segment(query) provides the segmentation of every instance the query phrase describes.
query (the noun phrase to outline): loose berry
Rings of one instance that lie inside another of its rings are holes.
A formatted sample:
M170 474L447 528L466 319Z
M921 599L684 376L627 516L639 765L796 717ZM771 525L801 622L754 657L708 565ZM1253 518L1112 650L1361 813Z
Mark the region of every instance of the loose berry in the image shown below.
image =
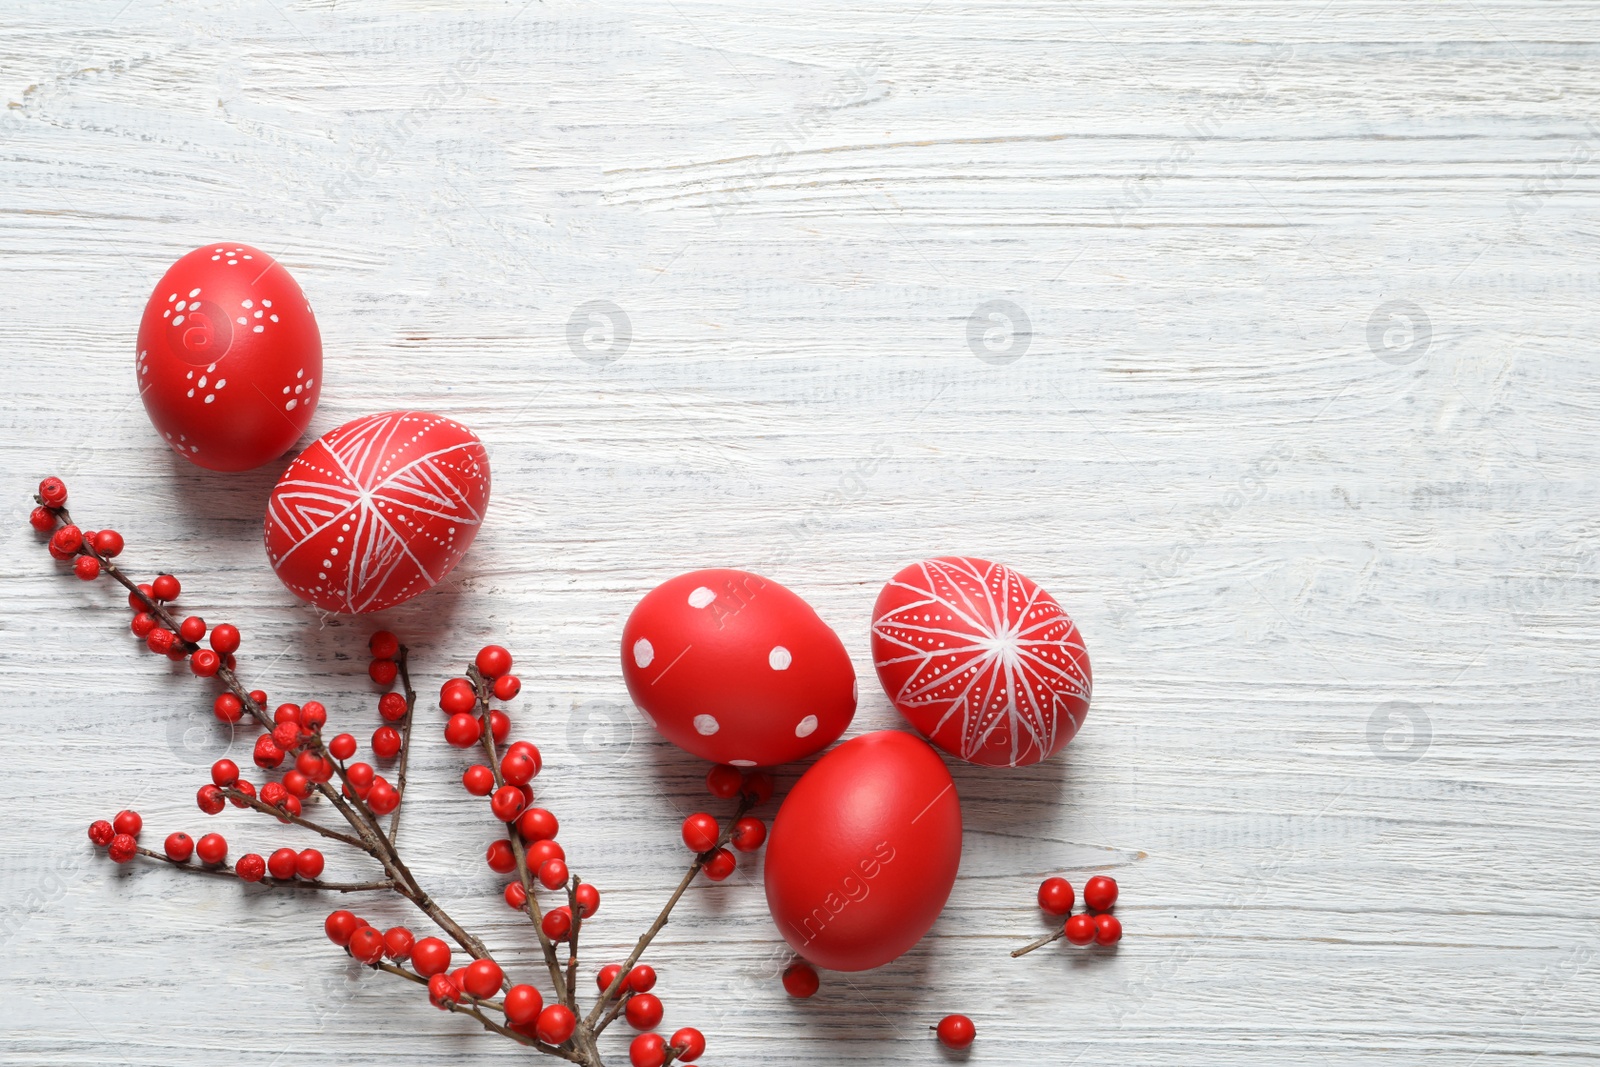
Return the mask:
M785 968L782 977L784 988L789 995L796 998L809 998L817 992L820 984L817 973L810 964L802 960L796 960Z
M383 958L385 945L383 935L373 927L367 926L358 930L353 934L348 947L352 956L359 961L369 965L374 964Z
M447 743L458 748L468 748L478 744L482 735L482 728L479 720L470 714L459 713L452 716L445 727L444 735Z
M514 785L524 785L531 781L539 769L532 756L524 750L508 751L501 761L501 776L507 782Z
M447 1004L459 1002L460 996L459 988L447 975L437 974L429 979L428 989L430 1002L440 1009L445 1010Z
M383 726L374 731L371 742L371 747L376 757L387 760L395 758L399 754L402 744L402 737L398 730L389 726Z
M1122 925L1116 917L1108 914L1101 914L1095 918L1094 923L1095 932L1094 939L1099 945L1110 945L1120 941L1122 934Z
M256 739L252 755L253 761L258 767L265 769L275 768L282 763L284 756L283 750L270 734L264 734Z
M186 641L190 643L198 643L204 636L207 631L206 625L203 619L197 616L188 616L180 624L178 630L179 635Z
M217 720L228 723L237 723L243 718L243 708L241 702L232 693L223 693L216 698L213 704L213 712Z
M446 681L441 689L440 706L445 713L451 715L471 712L476 706L477 700L476 691L470 682L462 677Z
M751 852L760 848L767 837L767 829L764 822L757 817L746 815L735 823L731 839L733 846L741 852Z
M67 489L64 483L60 478L52 476L44 479L39 483L38 496L43 505L52 508L58 508L64 505L67 499Z
M519 788L510 785L501 787L495 791L491 799L491 809L496 818L503 822L511 822L522 812L525 802L525 797Z
M396 635L386 630L381 630L374 633L369 640L369 652L375 659L391 659L399 653L399 641Z
M277 880L286 881L295 877L298 854L291 848L286 847L275 850L267 859L267 870L271 877Z
M537 870L542 868L543 864L554 859L565 861L565 855L564 850L560 844L553 840L543 840L530 843L526 849L525 854L530 870Z
M602 994L606 992L618 975L622 973L621 964L611 963L602 967L598 973L596 979L599 990ZM619 995L627 990L627 985L625 980L618 990Z
M298 853L295 864L295 871L298 876L307 880L315 880L322 874L325 864L324 857L318 850L307 848Z
M54 530L57 520L55 513L43 505L31 509L29 522L36 531L48 533Z
M543 916L542 927L546 937L553 941L558 942L567 938L571 931L572 925L572 918L570 910L567 906L560 906L549 911Z
M706 781L707 788L714 796L724 799L731 799L739 794L743 782L743 773L738 769L726 764L716 764L707 772Z
M448 945L441 939L427 936L415 942L411 954L412 965L419 975L428 978L449 970L451 951Z
M378 705L380 715L386 722L399 722L404 718L407 708L405 696L397 692L390 692L382 695L379 700Z
M137 843L134 837L128 834L118 833L113 837L108 846L108 855L115 863L124 864L132 860L137 852Z
M524 910L527 905L527 893L519 882L511 882L504 887L503 895L506 903L511 909L519 911Z
M570 873L564 861L559 859L551 859L542 864L538 869L536 876L541 885L550 890L556 890L566 886Z
M241 879L247 882L259 882L266 874L266 861L256 853L247 853L239 858L235 865L235 872Z
M600 895L596 887L588 883L582 883L574 890L574 896L579 908L580 917L587 918L597 913L600 903Z
M958 1014L952 1014L943 1018L935 1028L938 1039L945 1047L955 1050L961 1050L970 1047L975 1039L976 1033L974 1024L968 1017Z
M164 842L164 852L167 857L175 862L184 863L190 859L194 851L194 843L190 836L182 832L175 832L167 836Z
M175 601L181 593L181 586L177 578L169 574L161 574L151 584L152 594L156 600L167 602Z
M1096 932L1094 917L1087 914L1078 914L1067 919L1064 925L1064 935L1071 944L1079 946L1087 945L1095 939Z
M380 686L386 687L392 685L397 676L398 668L394 661L386 659L374 659L369 664L369 676L373 682Z
M93 557L84 555L77 558L74 564L74 573L80 579L86 581L93 581L101 574L101 563Z
M217 625L211 630L209 642L214 650L221 655L229 655L237 651L240 645L240 631L234 626L227 623Z
M658 997L649 993L636 993L628 999L624 1012L627 1022L636 1030L652 1030L660 1024L664 1013L662 1004Z
M573 1012L564 1005L554 1004L544 1007L537 1019L536 1032L539 1040L549 1045L558 1046L566 1042L572 1035L576 1027L576 1018Z
M699 854L716 847L720 834L720 826L714 817L706 813L696 813L687 817L682 824L681 835L684 842L692 852Z
M1084 888L1083 894L1085 905L1092 910L1098 912L1110 911L1114 906L1118 895L1118 886L1114 879L1107 876L1098 875L1089 879Z
M468 767L462 778L464 788L471 794L475 796L486 796L495 790L495 782L493 771L487 766L479 764Z
M720 882L731 876L736 868L736 859L732 852L725 848L717 848L704 865L703 871L710 880Z
M395 926L386 931L383 936L384 944L384 953L391 961L402 962L410 958L415 945L415 938L411 931L403 926Z
M509 701L515 698L520 692L521 684L518 677L507 674L495 679L492 688L494 696L500 701Z
M547 810L540 808L528 808L522 812L517 821L517 831L524 841L536 841L553 839L558 836L559 824L555 816Z
M741 791L751 796L757 804L764 803L772 797L775 789L775 780L772 774L763 770L753 770L745 773Z
M97 846L104 847L108 845L115 836L116 832L111 822L106 820L97 820L89 826L88 835L91 841Z
M137 812L130 810L123 810L116 815L112 821L115 832L119 834L125 834L137 838L142 829L142 818Z
M333 758L342 761L347 760L354 755L357 749L356 739L350 734L344 733L336 736L328 744L328 751Z
M226 800L221 788L214 785L204 785L197 791L197 806L206 814L213 815L220 813L226 805Z
M133 634L141 638L146 638L156 627L157 621L153 615L145 612L140 612L135 614L130 622L130 629Z
M202 862L208 865L217 865L223 863L226 859L228 848L226 840L220 834L208 833L200 838L196 844L196 852Z
M636 966L630 971L626 980L625 988L634 993L646 993L653 989L657 981L657 975L652 966L641 964Z
M662 1067L666 1062L666 1045L664 1039L657 1033L641 1033L634 1038L629 1047L629 1061L632 1067Z
M543 996L533 985L519 984L511 987L506 993L503 999L503 1009L507 1019L513 1025L525 1025L537 1018L543 1007Z
M197 677L212 677L216 675L221 665L221 659L215 651L202 648L194 651L189 657L191 670Z
M1070 913L1075 899L1074 891L1069 881L1062 877L1049 877L1040 884L1037 894L1038 906L1050 915L1061 916Z
M500 991L504 977L502 968L491 959L475 959L466 969L465 981L463 987L467 993L478 999L490 998Z
M692 1062L704 1053L706 1045L704 1036L697 1028L685 1027L674 1032L668 1042L669 1046L676 1054L676 1060L682 1062Z

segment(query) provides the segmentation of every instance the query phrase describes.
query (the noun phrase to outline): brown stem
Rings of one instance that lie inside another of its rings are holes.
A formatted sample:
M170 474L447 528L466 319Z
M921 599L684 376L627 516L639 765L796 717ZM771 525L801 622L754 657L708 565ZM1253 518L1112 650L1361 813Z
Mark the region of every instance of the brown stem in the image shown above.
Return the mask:
M349 892L394 889L393 883L387 880L353 883L344 883L315 880L288 879L282 880L266 876L253 883L269 888L276 888ZM172 859L165 854L137 845L137 853L165 863L179 870L194 874L237 879L244 882L233 865L226 865L215 867L195 866Z
M576 891L582 880L575 875L571 875L567 889L569 911L572 917L572 923L568 940L568 956L566 973L567 995L567 1006L576 1014L578 1010L576 1003L576 975L579 962L578 957L579 936L582 923L581 910L576 899Z
M262 802L257 795L244 793L233 787L227 787L222 790L225 797L237 803L241 803L258 811L312 830L324 836L371 854L372 850L361 840Z
M618 998L617 1002L599 1023L592 1028L592 1035L594 1039L598 1039L609 1025L624 1011L627 1003L633 995L631 991Z
M1016 958L1027 954L1054 942L1064 936L1065 925L1054 932L1039 938L1017 949L1011 951L1010 956Z
M502 1001L476 1000L471 1004L445 1003L448 1010L473 1017L487 1029L541 1053L592 1067L590 1061L562 1048L549 1045L518 1033L490 1019L481 1012L482 1006L503 1011ZM369 966L424 986L428 986L428 980L408 970L380 960Z
M400 800L391 816L388 835L391 840L396 839L406 787L408 762L411 745L412 726L417 695L413 688L408 669L408 649L403 643L399 649L397 660L398 672L406 702L406 711L399 728L402 740L395 788Z

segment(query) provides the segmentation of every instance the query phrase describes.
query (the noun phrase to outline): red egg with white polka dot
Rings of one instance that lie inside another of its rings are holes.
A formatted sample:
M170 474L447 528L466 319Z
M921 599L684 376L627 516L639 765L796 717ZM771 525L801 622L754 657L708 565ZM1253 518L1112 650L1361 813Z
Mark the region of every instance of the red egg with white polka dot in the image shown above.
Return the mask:
M623 675L635 704L666 739L695 756L740 767L771 766L801 759L825 748L840 736L853 718L857 697L855 671L840 639L802 598L778 583L738 569L707 569L681 575L658 586L639 602L624 625L622 655Z
M923 736L950 754L968 762L991 766L1026 766L1048 758L1071 740L1087 715L1092 685L1090 661L1080 632L1053 597L1023 575L1003 565L968 557L941 557L904 567L881 591L875 606L871 646L880 682L898 710Z
M320 437L294 460L271 494L263 533L269 561L280 579L295 594L326 610L344 613L369 613L398 604L434 586L456 566L473 541L487 508L490 486L488 455L476 434L453 420L424 412L392 411L353 420Z
M270 256L250 246L220 243L199 248L182 257L165 273L147 303L138 332L136 370L140 394L152 423L171 449L199 466L218 471L239 471L255 468L280 456L294 444L312 419L320 391L322 349L319 328L304 294L286 269Z

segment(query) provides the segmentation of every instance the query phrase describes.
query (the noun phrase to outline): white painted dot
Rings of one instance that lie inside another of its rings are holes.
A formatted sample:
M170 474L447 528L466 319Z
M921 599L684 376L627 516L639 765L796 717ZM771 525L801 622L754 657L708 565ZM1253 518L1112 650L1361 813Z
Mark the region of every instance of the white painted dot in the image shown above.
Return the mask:
M769 654L769 664L772 669L781 671L788 669L792 662L792 655L786 648L780 645L773 648Z
M641 668L647 667L654 660L654 648L647 638L639 638L633 646L633 655L636 665Z
M189 298L192 298L197 296L201 293L202 289L197 287L191 290L188 294Z
M174 308L175 311L184 311L187 307L187 301L179 301Z
M693 720L693 724L697 732L703 736L711 736L718 732L721 724L711 715L702 713L695 716Z
M728 762L732 766L743 768L749 768L757 766L757 761L745 759L735 759Z
M818 718L814 715L807 715L798 723L795 729L795 737L802 738L809 736L818 728Z
M292 411L298 406L298 399L291 399L286 403L285 408L286 411Z
M253 332L258 333L262 333L264 330L264 326L260 325L253 326Z
M204 403L207 404L214 402L215 398L215 393L209 394L204 398Z
M173 318L172 323L175 326L180 325L184 321L185 315L179 314Z
M253 301L249 299L242 300L241 306L247 309L251 308L253 305Z
M707 587L701 586L693 590L688 597L688 604L695 609L704 608L715 600L716 594Z

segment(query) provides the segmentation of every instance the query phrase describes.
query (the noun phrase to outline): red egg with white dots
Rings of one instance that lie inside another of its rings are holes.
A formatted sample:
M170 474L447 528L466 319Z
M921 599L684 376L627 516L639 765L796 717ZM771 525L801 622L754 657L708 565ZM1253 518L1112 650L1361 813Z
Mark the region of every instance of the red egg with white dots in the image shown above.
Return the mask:
M973 764L1016 767L1034 764L1051 756L1071 740L1087 715L1092 685L1090 661L1080 632L1053 597L1020 573L1003 565L969 557L940 557L904 567L881 591L874 609L871 648L879 679L898 711L928 740L952 755Z
M150 419L170 448L194 464L220 472L253 469L284 454L304 432L316 408L322 374L322 344L316 320L302 290L285 268L266 253L246 245L219 242L188 253L169 268L147 302L138 331L136 370L140 394Z
M828 746L841 735L854 716L857 696L855 671L840 639L802 598L778 583L743 570L709 569L683 574L656 587L638 603L623 628L622 669L631 697L655 728L672 743L698 757L739 767L772 766L804 758Z
M487 452L473 431L452 420L420 411L392 411L356 419L322 436L294 460L271 494L263 533L269 561L284 584L298 596L326 610L344 613L370 613L398 604L434 586L456 566L473 541L486 511L491 486Z

